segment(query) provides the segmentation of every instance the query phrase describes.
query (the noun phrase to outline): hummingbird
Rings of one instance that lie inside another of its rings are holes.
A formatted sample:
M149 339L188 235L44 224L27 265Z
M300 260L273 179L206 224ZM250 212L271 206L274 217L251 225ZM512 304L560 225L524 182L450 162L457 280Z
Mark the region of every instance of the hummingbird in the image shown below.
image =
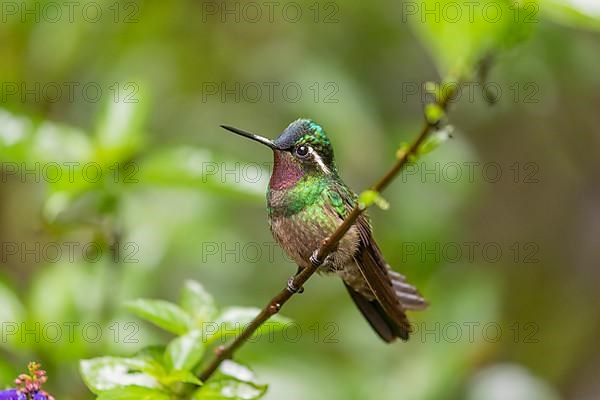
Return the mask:
M358 197L340 178L334 160L333 147L322 126L309 119L298 119L292 123L274 140L230 126L221 125L222 128L267 146L273 151L274 163L266 195L269 226L274 238L287 254L298 266L298 273L311 265L311 259L326 238L331 235L358 203ZM424 310L428 304L416 288L407 282L405 276L393 270L386 262L373 236L369 217L363 212L316 271L320 274L335 275L341 278L351 298L374 330L384 341L390 343L398 338L407 341L412 328L406 315L406 310ZM291 285L292 276L288 288L293 291L299 291Z

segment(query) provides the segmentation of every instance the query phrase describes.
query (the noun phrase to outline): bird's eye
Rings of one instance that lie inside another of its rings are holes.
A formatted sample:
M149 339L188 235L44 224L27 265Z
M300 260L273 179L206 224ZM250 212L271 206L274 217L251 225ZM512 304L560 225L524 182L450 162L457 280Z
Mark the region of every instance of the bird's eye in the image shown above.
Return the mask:
M295 151L298 156L302 158L306 157L308 155L309 151L309 146L303 145L299 146L298 146Z

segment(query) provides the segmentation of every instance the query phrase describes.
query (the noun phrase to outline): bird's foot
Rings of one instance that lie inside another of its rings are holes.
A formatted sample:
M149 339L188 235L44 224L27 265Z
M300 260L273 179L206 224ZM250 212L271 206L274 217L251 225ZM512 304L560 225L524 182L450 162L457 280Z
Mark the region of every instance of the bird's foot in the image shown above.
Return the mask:
M316 267L324 263L322 262L324 261L319 260L318 255L318 250L315 250L312 254L309 259L312 265Z
M287 289L292 293L296 293L300 294L304 292L304 288L303 287L297 288L294 284L294 278L298 275L294 275L289 278L287 284Z

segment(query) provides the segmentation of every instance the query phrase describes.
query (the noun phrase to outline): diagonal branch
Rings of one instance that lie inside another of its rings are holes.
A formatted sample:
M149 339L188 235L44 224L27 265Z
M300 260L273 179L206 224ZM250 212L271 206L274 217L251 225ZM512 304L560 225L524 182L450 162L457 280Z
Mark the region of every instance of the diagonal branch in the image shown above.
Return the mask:
M244 344L255 332L264 323L273 315L279 312L280 308L297 292L291 288L301 288L322 264L324 259L333 251L339 242L366 208L359 205L352 210L332 235L327 238L311 258L311 265L295 276L293 280L268 303L247 327L228 345L218 347L215 352L215 356L200 374L200 380L205 381L212 375L223 361L232 357L236 350ZM417 156L420 147L428 136L430 132L436 128L437 122L431 122L427 117L414 142L404 151L399 154L396 162L384 176L372 186L371 190L375 192L381 192L394 180L408 162ZM448 104L458 89L459 84L447 86L446 90L442 90L436 101L441 110L446 111Z

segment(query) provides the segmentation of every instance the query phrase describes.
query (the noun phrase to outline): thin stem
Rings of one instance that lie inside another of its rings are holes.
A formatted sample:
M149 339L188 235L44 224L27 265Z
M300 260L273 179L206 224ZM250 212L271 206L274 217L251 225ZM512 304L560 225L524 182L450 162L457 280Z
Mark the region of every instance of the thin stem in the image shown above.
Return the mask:
M215 356L200 374L200 380L205 381L212 375L223 361L232 357L236 350L240 347L253 335L255 331L273 315L279 312L281 308L296 292L291 290L290 287L301 288L322 264L324 259L333 251L339 242L364 211L364 208L357 206L348 215L332 235L326 239L311 260L311 265L296 275L291 283L274 297L270 301L244 330L232 342L225 346L220 346L215 352ZM381 192L393 181L412 157L417 154L419 148L435 126L426 119L417 137L405 152L401 153L396 162L384 176L372 186L371 190ZM445 111L449 102L457 89L458 85L454 85L450 90L444 91L444 95L437 103L440 108Z

